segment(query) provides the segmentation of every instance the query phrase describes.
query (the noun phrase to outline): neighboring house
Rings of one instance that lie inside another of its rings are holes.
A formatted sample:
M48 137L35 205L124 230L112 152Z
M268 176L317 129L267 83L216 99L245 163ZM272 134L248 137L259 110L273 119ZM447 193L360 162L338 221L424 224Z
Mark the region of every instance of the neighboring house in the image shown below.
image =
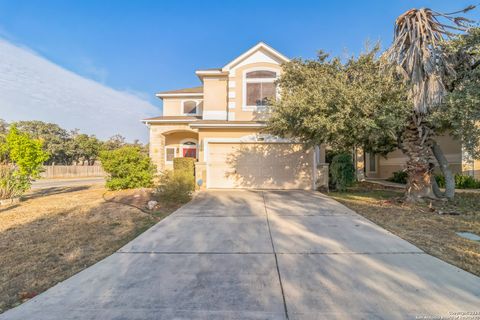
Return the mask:
M202 187L213 188L263 188L286 189L311 189L325 184L328 175L325 169L317 170L318 165L324 163L324 149L320 148L305 150L301 145L266 134L261 130L265 128L265 114L267 100L277 98L278 93L275 82L282 72L281 64L290 60L264 43L259 43L219 69L196 70L196 74L201 82L201 86L193 88L162 92L156 95L163 100L163 116L142 120L150 127L150 156L160 171L173 168L173 158L178 157L191 157L196 159L196 181L202 183Z
M300 145L269 135L262 131L265 127L267 100L278 98L278 91L274 82L282 72L281 64L290 59L261 42L220 68L197 70L196 74L201 82L201 86L158 93L157 97L163 100L163 116L142 120L150 129L150 155L159 170L173 169L173 158L178 157L191 157L196 159L195 170L197 184L207 188L262 188L285 189L312 189L328 185L328 167L325 163L325 147L306 150ZM355 159L359 178L389 178L394 171L403 170L407 158L398 150L385 157L357 152ZM468 161L459 142L445 136L438 140L454 172L462 172L480 177L480 163Z
M402 170L406 168L407 157L399 150L389 153L386 157L379 155L368 154L370 153L363 154L360 150L356 155L357 172L359 177L387 179L392 176L393 172ZM480 179L480 161L470 159L467 154L462 149L462 144L448 135L444 135L436 138L437 143L440 145L445 156L449 163L451 170L455 173L461 173L475 177L476 179Z

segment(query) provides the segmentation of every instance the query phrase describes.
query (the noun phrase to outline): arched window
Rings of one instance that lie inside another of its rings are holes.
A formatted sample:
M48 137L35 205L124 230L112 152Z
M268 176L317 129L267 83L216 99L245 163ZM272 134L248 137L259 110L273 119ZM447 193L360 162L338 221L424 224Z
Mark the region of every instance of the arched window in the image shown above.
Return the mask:
M182 104L182 111L184 115L196 115L198 112L198 101L192 100L184 100Z
M244 87L245 91L244 98L244 105L248 108L255 108L260 106L264 106L268 105L268 101L275 100L276 98L276 88L275 81L277 77L277 73L275 71L265 70L256 70L245 73L245 83Z

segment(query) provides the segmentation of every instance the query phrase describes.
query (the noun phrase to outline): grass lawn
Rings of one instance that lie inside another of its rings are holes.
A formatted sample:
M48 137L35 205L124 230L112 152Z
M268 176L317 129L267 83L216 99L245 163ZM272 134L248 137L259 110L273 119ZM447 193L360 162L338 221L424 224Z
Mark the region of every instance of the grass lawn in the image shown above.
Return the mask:
M377 224L415 245L428 253L467 271L480 276L480 242L468 240L458 236L456 232L470 232L480 235L480 193L457 193L453 203L439 203L420 205L414 205L403 203L401 199L403 192L398 189L388 188L369 183L361 183L343 193L331 191L330 196ZM455 213L459 215L452 215L448 213Z
M154 211L140 210L136 207L143 208L152 195L148 190L130 190L105 193L105 188L98 187L69 187L38 190L26 196L26 200L16 205L0 208L0 313L28 299L62 281L114 252L130 240L175 210L178 206L168 207L159 205Z

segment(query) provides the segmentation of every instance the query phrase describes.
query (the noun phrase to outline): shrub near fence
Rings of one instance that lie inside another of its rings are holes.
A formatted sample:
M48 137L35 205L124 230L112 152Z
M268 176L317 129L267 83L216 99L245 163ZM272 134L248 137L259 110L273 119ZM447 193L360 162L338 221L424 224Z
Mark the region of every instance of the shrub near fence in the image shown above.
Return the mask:
M42 178L64 178L87 177L104 177L106 174L101 165L94 165L90 166L86 165L53 165L49 166L43 166L44 171L40 174Z

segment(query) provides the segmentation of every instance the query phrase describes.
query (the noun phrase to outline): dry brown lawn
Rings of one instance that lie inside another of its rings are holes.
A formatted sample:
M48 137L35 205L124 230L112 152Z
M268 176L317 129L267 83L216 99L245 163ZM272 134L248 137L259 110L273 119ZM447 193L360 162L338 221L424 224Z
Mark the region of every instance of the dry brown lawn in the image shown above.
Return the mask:
M143 208L151 196L150 190L131 190L105 193L105 188L93 187L70 187L39 190L29 195L19 204L8 207L0 207L0 313L30 298L111 254L123 245L173 211L178 206L164 207L160 206L151 212Z
M404 203L401 199L402 195L400 191L368 183L362 183L346 192L333 192L329 195L370 220L406 240L412 243L426 252L458 267L480 276L480 242L465 239L457 235L456 232L470 232L480 235L480 193L458 193L453 203L437 203L421 205L412 205ZM454 213L459 215L450 215Z

